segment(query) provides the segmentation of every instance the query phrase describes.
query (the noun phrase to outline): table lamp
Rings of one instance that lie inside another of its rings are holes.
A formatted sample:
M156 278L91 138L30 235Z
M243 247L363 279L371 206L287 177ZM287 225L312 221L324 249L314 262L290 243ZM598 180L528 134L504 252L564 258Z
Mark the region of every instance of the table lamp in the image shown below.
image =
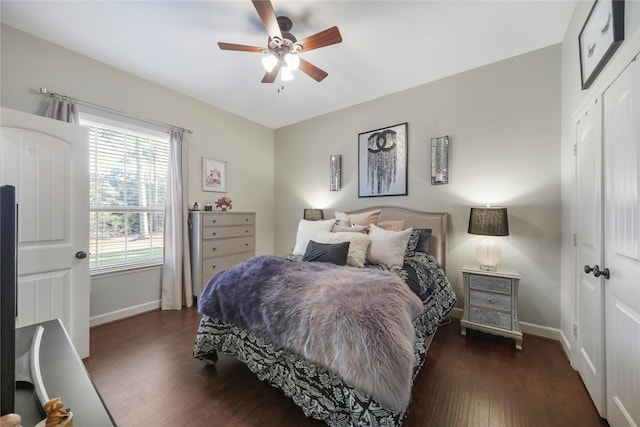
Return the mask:
M472 207L470 213L468 231L469 234L473 234L487 236L509 236L507 212L507 208L497 207ZM501 251L494 239L488 237L481 240L476 249L476 258L479 263L481 270L488 271L496 271L498 263L501 257Z

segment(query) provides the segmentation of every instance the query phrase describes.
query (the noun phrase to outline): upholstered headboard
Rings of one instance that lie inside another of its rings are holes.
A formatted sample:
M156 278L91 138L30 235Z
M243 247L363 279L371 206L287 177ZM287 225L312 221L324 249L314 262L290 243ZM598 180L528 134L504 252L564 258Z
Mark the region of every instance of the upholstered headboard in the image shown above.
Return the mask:
M446 273L447 235L447 213L436 213L411 210L405 208L385 206L378 206L376 207L369 207L353 211L345 212L351 214L366 212L373 210L381 209L379 221L396 220L405 220L405 227L420 228L428 228L433 231L429 240L429 253L434 256Z

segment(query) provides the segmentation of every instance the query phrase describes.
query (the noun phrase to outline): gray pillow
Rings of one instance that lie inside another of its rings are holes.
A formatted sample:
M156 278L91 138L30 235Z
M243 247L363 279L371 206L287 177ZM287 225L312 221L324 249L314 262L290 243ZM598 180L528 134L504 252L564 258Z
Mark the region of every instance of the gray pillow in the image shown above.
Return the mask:
M407 252L421 252L428 253L429 239L432 233L432 229L414 229L411 234L409 241L407 245Z
M346 266L350 242L344 242L332 244L320 243L310 240L303 257L303 261L320 262L332 263L338 265Z

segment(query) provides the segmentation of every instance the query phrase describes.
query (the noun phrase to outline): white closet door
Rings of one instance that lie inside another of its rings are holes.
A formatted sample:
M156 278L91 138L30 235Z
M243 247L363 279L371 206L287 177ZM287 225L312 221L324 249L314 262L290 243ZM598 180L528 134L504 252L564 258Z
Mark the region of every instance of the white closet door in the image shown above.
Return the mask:
M605 196L604 200L605 264L611 274L605 285L606 311L607 392L607 416L610 426L640 426L640 215L639 202L640 175L638 171L640 163L640 61L635 59L605 93L604 125L605 135L604 166Z
M585 272L584 267L603 266L602 187L602 98L598 97L590 106L577 123L576 133L577 139L577 210L576 214L577 222L576 238L578 263L577 282L578 304L577 323L578 327L577 344L578 351L577 360L578 371L601 417L606 417L605 380L604 312L604 292L602 278L597 278L591 273Z

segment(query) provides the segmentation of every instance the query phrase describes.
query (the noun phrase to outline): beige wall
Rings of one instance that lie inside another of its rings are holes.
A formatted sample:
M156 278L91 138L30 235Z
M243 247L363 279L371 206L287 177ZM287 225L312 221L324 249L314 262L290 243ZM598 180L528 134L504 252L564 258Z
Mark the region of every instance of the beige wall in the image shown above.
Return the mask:
M37 93L40 87L139 116L191 129L193 133L188 138L190 170L189 174L188 197L190 204L197 200L201 205L206 201L215 201L221 194L201 191L201 156L228 161L228 195L233 201L233 210L257 212L256 253L273 253L273 225L274 131L258 124L181 94L31 36L2 24L1 31L1 106L42 115L46 109L47 100ZM91 317L100 316L134 306L143 306L160 298L159 276L145 272L130 276L122 275L92 280ZM149 277L153 280L140 280Z
M561 46L562 80L562 133L561 150L562 208L562 236L561 309L562 316L561 325L564 346L567 352L575 351L575 338L572 331L576 318L574 305L576 296L575 289L575 280L580 268L575 263L573 240L574 226L573 203L575 199L575 158L572 153L575 139L575 124L578 116L584 109L587 103L591 102L597 95L602 93L620 71L640 50L640 1L625 1L625 40L590 88L583 91L581 87L581 81L579 57L578 36L593 5L594 1L578 1Z
M305 207L348 210L378 205L394 205L420 210L449 212L448 275L462 303L462 278L459 270L465 263L474 263L475 247L480 237L467 234L469 207L488 203L509 207L510 235L499 240L503 253L502 266L518 269L522 277L519 300L521 321L553 328L560 328L560 48L556 45L296 124L276 130L275 159L275 252L280 255L291 251L295 238L296 226ZM357 198L357 138L359 133L408 121L408 196ZM430 138L449 134L450 142L449 185L430 186ZM343 154L343 189L337 192L329 192L329 154Z

